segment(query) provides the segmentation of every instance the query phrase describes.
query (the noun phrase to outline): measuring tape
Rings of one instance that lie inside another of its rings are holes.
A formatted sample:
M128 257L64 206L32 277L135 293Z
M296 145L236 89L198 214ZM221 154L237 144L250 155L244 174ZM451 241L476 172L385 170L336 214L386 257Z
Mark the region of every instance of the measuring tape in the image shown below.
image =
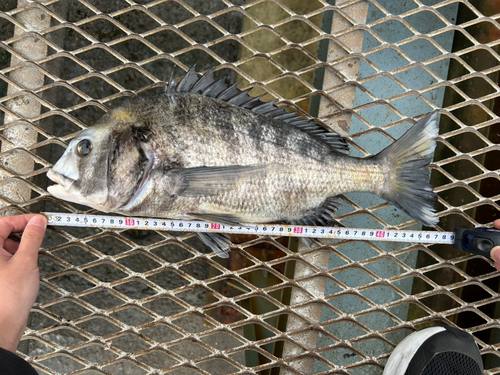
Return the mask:
M80 214L58 213L47 212L43 214L48 218L48 225L58 226L87 227L119 229L131 229L177 231L192 232L263 235L318 238L402 242L409 242L435 244L455 244L455 232L424 231L412 230L394 230L351 228L294 225L272 224L250 224L242 226L213 223L211 222L159 219Z

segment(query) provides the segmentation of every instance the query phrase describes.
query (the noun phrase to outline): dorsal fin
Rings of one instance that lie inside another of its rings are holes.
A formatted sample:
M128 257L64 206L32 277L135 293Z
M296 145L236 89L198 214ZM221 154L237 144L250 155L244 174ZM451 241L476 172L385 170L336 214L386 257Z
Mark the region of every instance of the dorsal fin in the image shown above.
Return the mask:
M210 70L206 72L203 76L198 79L196 83L195 83L190 91L193 93L197 93L198 94L202 93L209 87L213 84L215 83L215 81L213 77L213 72L214 68L211 68Z
M226 78L215 81L213 74L213 68L209 70L199 78L195 70L195 65L193 65L182 79L177 83L170 80L165 87L165 92L189 92L221 100L253 111L287 123L320 139L331 147L334 151L346 154L349 154L349 148L345 139L336 132L329 132L320 125L313 122L294 112L287 112L284 108L280 108L275 105L276 100L269 102L263 102L259 99L266 94L256 97L252 97L247 93L251 90L242 91L236 87L241 81L231 84L226 83Z
M196 65L193 65L182 79L176 86L175 90L178 92L191 92L191 89L198 81L199 80L195 70Z

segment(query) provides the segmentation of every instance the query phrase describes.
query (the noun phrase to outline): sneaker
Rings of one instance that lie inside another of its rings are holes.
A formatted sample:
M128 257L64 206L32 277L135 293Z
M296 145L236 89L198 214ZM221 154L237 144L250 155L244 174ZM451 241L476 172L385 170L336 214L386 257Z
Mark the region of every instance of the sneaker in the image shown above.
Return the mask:
M483 375L483 364L478 347L471 335L459 329L445 326L446 327L431 327L413 333L398 344L389 358L382 375Z

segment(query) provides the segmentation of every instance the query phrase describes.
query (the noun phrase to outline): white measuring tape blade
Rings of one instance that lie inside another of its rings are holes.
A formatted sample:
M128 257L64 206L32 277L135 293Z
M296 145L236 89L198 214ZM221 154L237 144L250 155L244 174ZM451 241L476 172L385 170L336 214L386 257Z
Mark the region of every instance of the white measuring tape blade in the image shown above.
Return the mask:
M334 239L363 240L377 241L408 242L435 244L454 244L455 234L451 232L423 231L413 230L391 230L356 228L330 227L274 224L250 224L243 226L235 226L199 221L172 220L162 219L127 217L47 212L43 213L48 219L48 225L58 226L87 227L119 229L159 230L192 232L267 235L275 236L304 237Z

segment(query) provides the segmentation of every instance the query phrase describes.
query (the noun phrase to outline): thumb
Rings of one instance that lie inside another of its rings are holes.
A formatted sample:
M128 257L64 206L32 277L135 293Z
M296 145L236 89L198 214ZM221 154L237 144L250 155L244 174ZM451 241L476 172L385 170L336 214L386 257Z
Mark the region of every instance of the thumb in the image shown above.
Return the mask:
M490 252L490 256L495 262L500 264L500 246L497 246L493 248L492 249Z
M16 262L21 261L26 266L32 268L37 268L38 252L45 234L47 223L47 219L42 215L38 215L31 218L24 230L19 247L13 259L16 259Z

